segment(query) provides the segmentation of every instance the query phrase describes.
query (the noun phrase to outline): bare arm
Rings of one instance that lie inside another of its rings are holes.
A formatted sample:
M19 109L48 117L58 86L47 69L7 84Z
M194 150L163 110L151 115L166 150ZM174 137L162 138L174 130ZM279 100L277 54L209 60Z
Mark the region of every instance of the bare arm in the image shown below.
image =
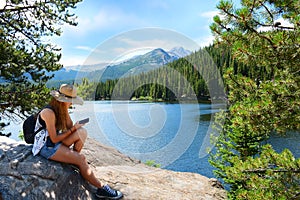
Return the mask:
M45 121L47 130L49 134L49 136L52 142L55 143L59 142L63 140L69 136L79 128L83 125L76 123L73 127L73 123L70 118L70 120L67 125L68 127L69 129L62 133L63 134L58 134L56 133L55 120L56 122L55 113L50 109L43 109L40 114L43 120ZM70 126L72 127L69 128L69 125Z

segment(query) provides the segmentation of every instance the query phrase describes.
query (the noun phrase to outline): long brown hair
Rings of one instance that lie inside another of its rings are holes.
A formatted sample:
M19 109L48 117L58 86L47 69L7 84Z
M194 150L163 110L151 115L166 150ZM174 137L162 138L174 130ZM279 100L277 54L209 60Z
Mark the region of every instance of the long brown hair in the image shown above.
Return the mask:
M64 131L67 130L67 120L69 116L68 112L68 108L67 108L65 103L63 102L58 101L54 98L52 98L49 104L54 111L56 120L55 124L56 128L56 130L60 130Z

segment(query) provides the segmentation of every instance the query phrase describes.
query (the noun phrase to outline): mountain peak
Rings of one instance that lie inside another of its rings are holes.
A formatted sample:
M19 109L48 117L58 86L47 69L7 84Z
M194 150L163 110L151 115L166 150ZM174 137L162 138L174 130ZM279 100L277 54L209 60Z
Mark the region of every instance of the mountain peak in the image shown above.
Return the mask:
M192 52L183 48L184 47L175 47L171 49L168 53L173 56L180 58L190 55Z
M168 52L161 48L157 48L153 50L142 55L135 56L123 62L117 64L111 65L106 65L105 67L101 64L92 65L76 66L72 69L71 67L67 70L64 68L56 72L54 72L55 76L52 80L63 80L67 78L68 80L77 78L78 79L85 77L91 80L99 80L100 76L102 81L109 79L115 79L119 78L125 74L129 75L133 75L152 70L160 67L166 64L174 61L182 57L188 56L191 52L187 50L182 47L174 47Z
M153 54L151 55L158 54L168 54L164 49L160 48L157 48L143 55L148 55L146 56Z

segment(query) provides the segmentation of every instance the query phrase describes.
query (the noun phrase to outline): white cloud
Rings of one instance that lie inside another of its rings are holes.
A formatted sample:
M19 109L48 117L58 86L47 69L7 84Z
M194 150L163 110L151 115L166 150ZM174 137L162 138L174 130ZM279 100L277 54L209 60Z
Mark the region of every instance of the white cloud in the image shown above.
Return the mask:
M116 58L113 62L116 63L122 62L129 59L139 55L147 54L146 53L151 51L152 50L154 49L152 48L144 48L138 49L138 48L136 49L132 49L134 50L127 51Z
M282 18L279 19L275 21L278 22L282 23L281 24L281 26L285 27L294 28L294 25L292 24L288 21Z
M118 46L119 47L124 47L125 49L158 48L162 48L166 50L169 50L175 47L181 46L187 49L192 50L197 49L197 44L190 38L176 31L168 29L160 28L142 28L144 29L139 29L127 32L120 35L114 38L113 39Z
M280 18L273 23L275 24L276 22L280 22L281 23L280 26L292 28L294 27L294 25L290 23L286 20L282 18ZM274 30L274 27L270 26L268 27L261 27L256 30L262 32Z
M213 21L213 17L217 15L219 16L222 21L225 17L226 16L222 15L219 11L206 11L208 12L199 13L199 16L205 18L207 18L209 22L212 22Z
M167 49L174 48L172 47L176 46L176 41L173 42L173 41L163 39L149 39L139 40L132 38L125 37L121 37L117 39L127 46L126 50L128 50L128 48L134 48L132 49L141 48L149 48L154 47L158 48L158 47Z
M199 16L206 18L212 19L214 16L219 15L220 15L218 11L207 11L209 12L204 12L199 14Z
M64 65L65 66L74 66L81 65L85 62L86 58L85 56L79 56L65 57L63 55L60 61L60 63Z
M132 14L129 14L124 12L120 9L116 7L102 7L104 8L100 9L98 13L97 13L93 16L86 16L77 18L78 24L76 27L72 26L66 26L64 32L69 32L73 34L84 35L89 33L92 31L99 31L104 30L106 31L110 29L117 29L120 27L122 27L130 25L139 25L143 24L143 21L139 18Z
M86 51L90 52L94 49L87 46L76 46L75 48L77 49Z
M142 29L138 29L126 32L111 38L105 41L91 51L86 60L84 64L89 63L100 63L107 62L105 63L119 62L133 56L142 54L146 52L150 51L156 48L162 48L167 51L175 47L182 47L189 50L193 51L199 49L199 45L194 41L186 36L174 31L169 30L160 28L144 28ZM88 49L85 47L80 47L83 49Z
M203 37L196 39L196 41L200 47L205 47L210 45L213 44L214 38L214 36L210 35L209 36Z

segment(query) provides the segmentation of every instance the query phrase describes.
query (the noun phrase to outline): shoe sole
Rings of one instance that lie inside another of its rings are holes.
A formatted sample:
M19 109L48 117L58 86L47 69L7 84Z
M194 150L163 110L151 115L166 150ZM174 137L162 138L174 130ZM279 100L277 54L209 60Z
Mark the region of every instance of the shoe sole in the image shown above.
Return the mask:
M113 200L117 200L123 198L123 194L118 195L120 196L114 197L100 196L96 194L95 195L96 197L100 199L106 199Z

